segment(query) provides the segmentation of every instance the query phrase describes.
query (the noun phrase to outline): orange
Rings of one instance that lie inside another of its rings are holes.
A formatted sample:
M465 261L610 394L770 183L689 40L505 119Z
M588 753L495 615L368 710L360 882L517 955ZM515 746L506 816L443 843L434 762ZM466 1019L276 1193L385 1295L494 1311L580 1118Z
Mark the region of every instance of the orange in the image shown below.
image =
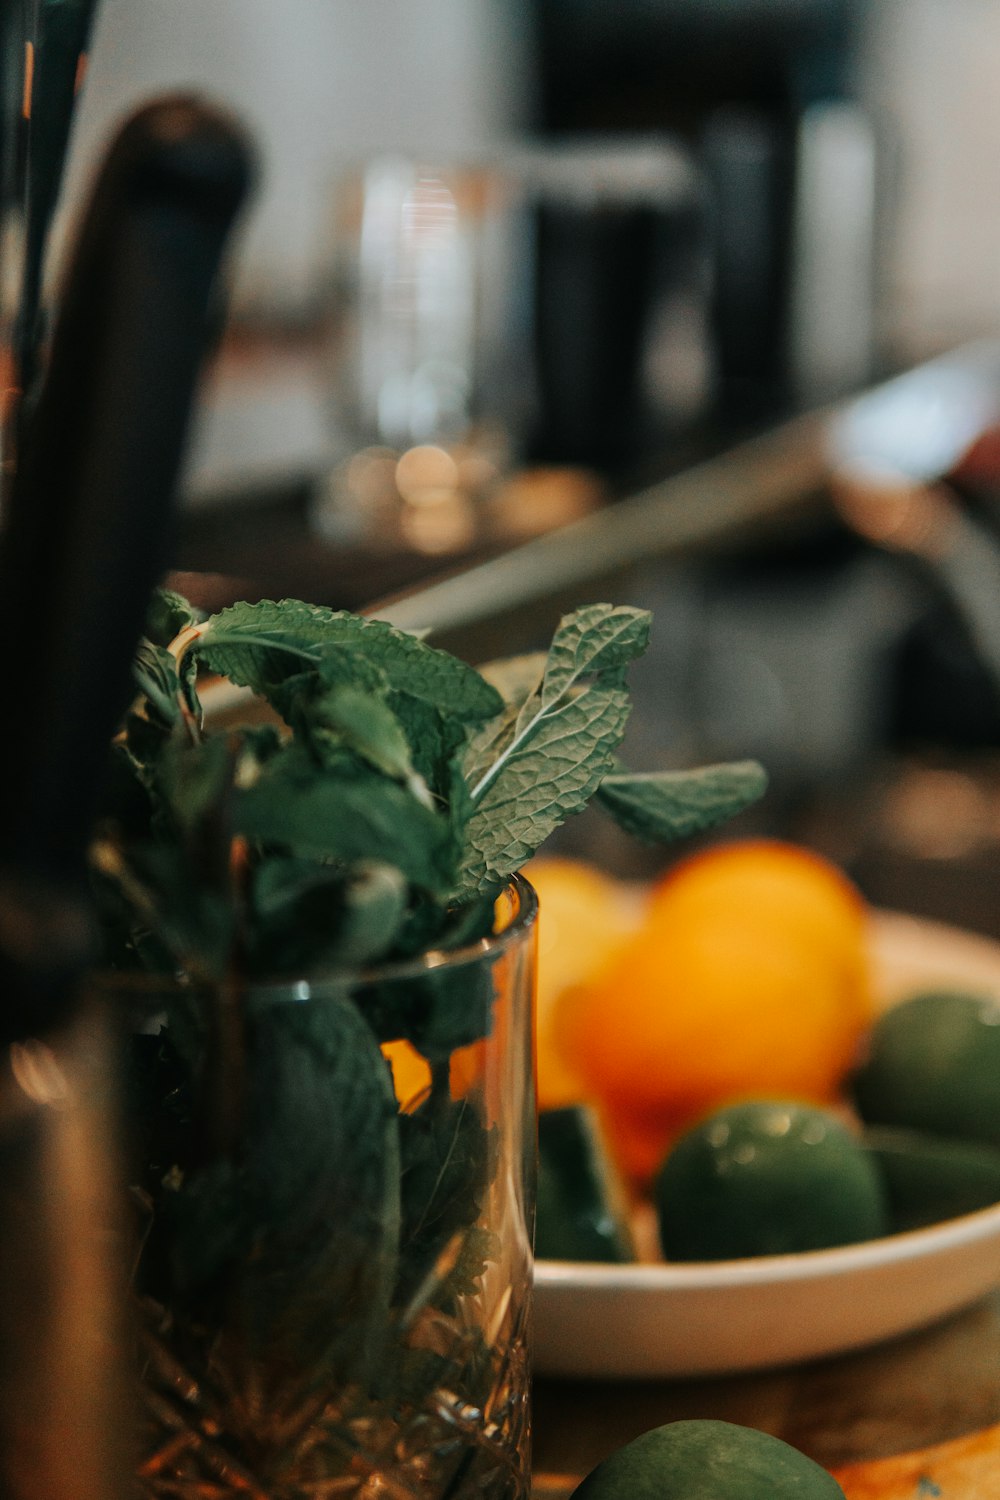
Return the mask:
M554 856L537 856L523 870L539 896L536 1019L536 1051L539 1106L548 1109L581 1101L582 1084L553 1041L552 1021L561 994L596 972L636 929L641 911L630 888L583 861Z
M381 1051L391 1065L394 1091L401 1110L408 1112L416 1108L430 1087L431 1081L430 1066L421 1054L405 1038L381 1044Z
M380 1044L382 1052L391 1065L394 1089L400 1110L405 1113L412 1113L423 1101L431 1087L431 1068L426 1059L404 1038ZM480 1041L455 1049L449 1058L449 1084L451 1097L456 1100L464 1096L480 1083L484 1069L484 1044Z
M709 920L728 908L749 903L750 909L781 925L783 931L796 934L825 951L833 964L844 965L863 986L867 965L866 949L867 907L858 890L839 867L804 846L766 839L750 839L717 845L687 859L668 872L652 890L648 912L649 925L655 926L661 918L670 925Z
M627 1183L642 1189L651 1184L673 1144L691 1124L690 1114L682 1112L676 1116L661 1108L645 1111L640 1108L626 1109L612 1104L598 1104L598 1114L603 1137L609 1154Z
M867 915L864 900L839 869L809 850L775 841L757 840L717 845L680 863L653 888L640 931L600 971L561 996L551 1025L554 1044L587 1093L598 1102L622 1166L636 1179L647 1180L679 1129L709 1110L738 1098L769 1095L822 1103L835 1099L871 1013L866 949Z

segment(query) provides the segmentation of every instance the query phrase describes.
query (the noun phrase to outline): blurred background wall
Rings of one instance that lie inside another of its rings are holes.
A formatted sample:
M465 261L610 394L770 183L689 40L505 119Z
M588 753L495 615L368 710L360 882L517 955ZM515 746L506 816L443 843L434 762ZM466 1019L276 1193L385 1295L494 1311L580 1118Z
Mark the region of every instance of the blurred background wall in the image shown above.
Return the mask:
M230 104L249 125L262 152L264 178L243 249L243 292L293 303L306 291L322 249L331 184L339 169L369 153L387 151L478 151L527 121L531 57L520 0L210 0L100 0L86 88L79 109L66 210L71 215L113 122L131 105L159 89L181 85L201 89Z
M705 97L851 94L871 112L882 153L879 336L896 363L1000 325L1000 112L995 81L1000 73L1000 7L992 0L666 0L333 0L103 0L75 142L67 206L70 214L113 120L135 99L177 82L203 87L229 101L247 120L264 149L264 188L246 240L241 281L245 294L291 304L304 293L321 254L330 182L343 162L384 149L472 152L524 132L564 129L690 128L699 88Z
M894 157L893 224L886 250L885 327L901 357L947 346L968 337L995 333L1000 325L1000 100L1000 7L991 0L868 0L860 59L860 86L885 131Z

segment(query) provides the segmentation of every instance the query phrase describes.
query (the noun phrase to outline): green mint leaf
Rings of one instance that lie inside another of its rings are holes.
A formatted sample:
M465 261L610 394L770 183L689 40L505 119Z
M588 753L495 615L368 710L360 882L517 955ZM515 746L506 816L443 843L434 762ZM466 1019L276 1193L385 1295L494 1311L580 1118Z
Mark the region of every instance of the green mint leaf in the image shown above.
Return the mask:
M427 1100L411 1114L399 1117L402 1176L402 1241L407 1250L401 1269L398 1299L407 1302L448 1245L460 1236L454 1247L457 1254L471 1225L475 1223L492 1177L495 1138L468 1100L452 1101L445 1090L433 1090Z
M447 705L436 705L425 699L397 689L391 689L386 699L405 735L414 767L436 795L446 799L450 792L451 781L458 751L465 745L469 730L462 720L451 715Z
M669 842L714 827L759 799L767 788L767 775L758 762L746 761L709 766L693 770L644 774L614 773L604 779L596 793L597 800L627 833L647 842Z
M494 741L497 756L481 771L489 733L496 726L487 726L470 743L466 774L479 775L469 790L474 809L467 825L458 892L464 898L510 876L568 816L581 812L613 765L613 755L623 735L629 709L625 678L626 665L643 651L648 641L649 614L635 609L596 604L565 618L555 634L539 689L524 700L513 720L506 708Z
M450 963L434 963L409 971L366 979L355 993L357 1004L380 1042L407 1039L432 1064L446 1062L453 1050L484 1038L491 1030L496 988L492 962L486 962L482 953L474 949L467 960ZM403 959L423 953L473 945L493 930L493 901L481 898L442 917L441 904L419 903L410 917L413 926L402 928L393 957Z
M382 670L389 685L437 704L446 704L450 714L463 722L475 723L495 713L500 705L498 693L472 668L456 658L382 622L293 600L235 605L210 618L191 650L203 665L264 696L290 674L311 667L318 670L325 659L346 651L355 651Z
M476 929L467 939L470 943L492 931L493 915L493 900L480 897L477 902L452 908L430 894L411 891L411 900L394 942L391 956L393 960L405 960L431 950L446 949L464 945L465 939L452 940L453 924L457 920L464 930L465 918L472 920ZM390 1039L388 1034L381 1039Z
M534 657L516 659L507 681L512 697L501 712L502 732L500 754L472 784L471 795L477 802L489 786L503 772L510 759L518 755L589 683L599 687L602 678L619 680L620 669L641 654L648 643L650 617L647 611L601 604L585 607L562 619L552 641L537 691L529 691L536 664ZM483 740L476 736L468 762L482 760ZM511 723L511 710L516 708L516 715ZM485 726L484 735L495 726Z
M102 905L110 911L111 891L116 891L131 913L129 940L137 965L173 974L181 967L198 976L223 974L232 951L235 917L227 892L214 881L195 877L189 852L181 843L164 839L132 845L128 864L122 862L116 870L104 872L102 884L108 887Z
M230 958L236 934L243 924L240 899L235 895L232 869L233 811L237 778L247 775L248 765L259 775L258 756L266 756L276 742L274 729L267 725L231 735L211 736L193 743L177 735L164 742L155 760L136 771L150 802L145 830L127 830L119 820L119 836L128 832L127 857L108 867L136 909L132 940L138 954L155 953L160 946L173 954L174 967L188 965L200 974L222 974ZM154 938L157 946L150 948L147 936Z
M400 1162L396 1102L388 1066L356 1006L345 997L319 992L306 1004L267 1004L253 1020L249 1061L248 1140L242 1179L258 1231L247 1248L246 1297L257 1323L261 1348L306 1363L337 1358L348 1366L376 1358L396 1274L400 1227ZM329 1326L330 1307L342 1309L342 1326Z
M253 920L250 926L249 962L255 972L281 973L352 969L374 962L390 951L406 915L408 888L404 875L392 865L359 862L346 878L343 869L320 862L273 855L255 867L251 887Z
M506 755L501 773L490 781L466 827L466 844L457 893L462 899L503 880L519 868L564 820L583 810L606 773L624 733L630 704L622 678L567 700L550 713L540 717L530 743L522 743Z
M158 1220L166 1236L171 1292L164 1299L173 1312L185 1307L213 1322L223 1286L227 1305L254 1353L291 1362L304 1373L322 1360L355 1370L377 1354L397 1274L400 1216L399 1134L390 1072L372 1035L351 1001L335 993L317 993L305 1005L247 994L245 1119L238 1158L182 1161L160 1194ZM176 1106L169 1100L139 1102L140 1125L147 1136L161 1127L151 1111ZM143 1249L152 1271L157 1267L156 1242ZM202 1081L192 1077L187 1091L194 1096Z
M405 916L408 896L406 882L400 871L390 865L373 863L358 865L343 889L343 908L337 933L336 959L339 966L360 965L373 961L390 951Z
M139 643L133 661L133 677L140 693L144 696L147 715L167 730L171 729L181 716L178 698L181 686L174 659L165 648L147 639Z
M563 618L548 651L472 667L384 623L291 600L235 605L187 631L196 614L178 595L160 594L153 610L156 635L186 630L179 664L155 639L141 643L135 666L140 693L126 720L104 826L123 860L123 882L104 906L118 944L131 888L136 912L127 941L135 954L161 956L175 938L176 959L213 967L231 955L222 937L238 937L241 960L252 974L374 962L459 943L464 929L479 931L494 894L562 822L598 794L607 810L641 839L672 838L710 826L760 794L762 774L717 769L632 778L613 762L628 714L626 667L645 648L650 618L644 611L598 603ZM266 697L285 725L201 734L195 676L199 667L223 673ZM476 1024L446 1004L442 1035L456 1036ZM409 1036L428 1031L416 1005ZM227 901L235 909L227 930L218 906ZM247 840L232 861L234 835ZM205 909L192 896L203 889Z
M406 785L417 799L431 806L431 796L426 784L415 768L407 739L400 721L387 703L358 687L345 685L330 687L318 697L312 706L310 738L321 749L329 741L336 748L345 745L377 769Z
M522 708L540 692L547 658L545 653L533 653L503 661L491 662L480 668L481 673L501 694L505 706L499 714L472 733L464 760L463 771L469 788L476 786L489 769L499 760L511 742Z
M413 884L431 891L444 889L454 877L456 850L448 818L423 804L405 788L359 763L352 774L326 775L299 746L285 746L262 769L254 784L239 791L235 811L235 829L257 845L272 846L294 855L335 860L347 865L364 860L395 865Z
M582 608L561 621L549 650L541 691L542 705L546 707L564 698L566 693L603 672L620 668L642 654L648 645L651 617L648 611L627 607L599 604Z
M463 769L462 753L469 733L467 726L432 704L403 692L393 691L388 700L408 739L416 773L423 781L439 809L449 818L456 850L463 846L465 826L473 810Z
M297 672L268 691L269 700L297 737L310 746L320 764L333 765L345 748L406 785L419 799L430 805L432 796L414 760L414 747L421 745L425 736L423 724L414 732L406 723L412 716L408 704L428 715L437 714L431 706L409 695L395 692L382 668L352 649L323 659L313 671ZM459 721L451 721L457 726L459 743L466 733Z
M249 895L252 913L248 934L248 960L254 972L281 973L345 969L373 962L390 951L406 915L408 889L404 875L392 865L359 863L346 878L343 869L317 861L274 855L253 867Z
M185 629L203 618L202 614L179 593L166 588L158 588L152 595L145 623L145 634L148 640L155 645L166 647Z
M228 832L225 828L225 810L229 802L236 760L236 748L227 738L220 736L205 739L195 744L176 740L165 747L160 768L159 787L168 800L177 827L189 836L210 823L228 847Z
M316 663L295 662L294 669L280 681L267 684L267 697L282 718L298 733L309 734L315 717L322 724L322 715L317 716L317 702L330 690L347 686L365 692L374 698L384 699L390 690L386 676L376 664L354 650L344 650L324 656Z

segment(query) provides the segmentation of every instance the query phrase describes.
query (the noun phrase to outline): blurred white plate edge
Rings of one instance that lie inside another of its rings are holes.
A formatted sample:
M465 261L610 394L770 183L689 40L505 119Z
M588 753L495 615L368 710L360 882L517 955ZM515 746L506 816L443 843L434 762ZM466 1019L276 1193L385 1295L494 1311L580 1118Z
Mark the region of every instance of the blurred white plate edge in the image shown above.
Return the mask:
M864 1347L926 1325L978 1299L1000 1283L1000 1204L917 1231L850 1246L798 1255L699 1264L614 1266L539 1261L535 1273L534 1368L537 1374L597 1378L660 1378L745 1371L791 1364ZM886 1008L917 988L955 986L1000 996L1000 943L946 925L894 912L876 912L872 926L872 953L877 1005Z

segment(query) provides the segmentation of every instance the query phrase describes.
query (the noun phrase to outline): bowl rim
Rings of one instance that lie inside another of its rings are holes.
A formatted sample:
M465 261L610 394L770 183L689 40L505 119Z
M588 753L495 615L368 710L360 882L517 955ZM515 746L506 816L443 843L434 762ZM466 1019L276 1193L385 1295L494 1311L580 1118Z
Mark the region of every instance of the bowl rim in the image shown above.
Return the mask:
M606 1263L545 1260L535 1261L535 1284L550 1288L602 1291L619 1290L624 1287L660 1293L671 1290L715 1289L735 1284L762 1285L849 1275L893 1264L916 1261L1000 1237L1000 1202L981 1209L925 1226L843 1246L774 1255L715 1261L681 1262Z

